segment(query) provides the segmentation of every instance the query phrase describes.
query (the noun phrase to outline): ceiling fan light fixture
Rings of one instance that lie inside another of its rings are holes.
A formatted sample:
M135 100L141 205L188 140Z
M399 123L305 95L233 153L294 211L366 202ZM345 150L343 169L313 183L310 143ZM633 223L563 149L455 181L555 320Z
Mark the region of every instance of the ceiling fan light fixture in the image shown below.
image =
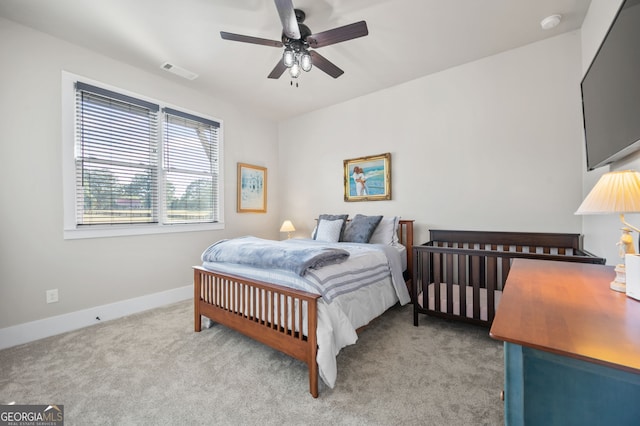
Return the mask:
M298 63L299 62L294 62L294 64L289 68L290 76L293 78L298 78L298 77L300 74L300 67Z
M289 47L284 50L283 57L283 61L284 65L288 68L290 68L294 65L295 61L295 52Z
M311 70L312 66L312 60L311 56L308 51L305 51L301 54L300 59L300 65L303 71L307 72Z

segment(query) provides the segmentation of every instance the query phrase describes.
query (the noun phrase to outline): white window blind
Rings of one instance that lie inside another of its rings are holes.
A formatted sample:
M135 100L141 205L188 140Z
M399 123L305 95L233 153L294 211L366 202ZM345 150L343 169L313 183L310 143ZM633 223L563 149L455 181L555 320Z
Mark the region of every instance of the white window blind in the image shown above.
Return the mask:
M158 219L157 207L158 203L157 182L158 144L157 127L158 105L83 83L76 82L76 219L78 225L107 225L141 223L156 223Z
M115 225L107 228L144 225L214 224L220 222L221 208L221 184L220 167L221 123L171 108L162 108L161 104L147 101L81 82L75 81L75 136L74 153L75 175L75 229Z
M219 133L220 123L172 109L164 107L164 147L163 151L165 197L164 201L165 223L217 222L219 218L218 190L219 184Z

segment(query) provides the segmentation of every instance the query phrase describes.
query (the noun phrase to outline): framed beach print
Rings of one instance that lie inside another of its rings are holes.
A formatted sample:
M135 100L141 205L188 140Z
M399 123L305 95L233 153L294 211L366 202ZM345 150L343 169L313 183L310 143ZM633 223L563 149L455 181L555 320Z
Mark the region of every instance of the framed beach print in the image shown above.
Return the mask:
M391 153L383 154L352 159L344 160L344 201L364 201L387 200L391 200Z
M243 212L266 213L267 189L267 169L264 167L256 166L243 163L238 163L237 176L237 208L238 212Z

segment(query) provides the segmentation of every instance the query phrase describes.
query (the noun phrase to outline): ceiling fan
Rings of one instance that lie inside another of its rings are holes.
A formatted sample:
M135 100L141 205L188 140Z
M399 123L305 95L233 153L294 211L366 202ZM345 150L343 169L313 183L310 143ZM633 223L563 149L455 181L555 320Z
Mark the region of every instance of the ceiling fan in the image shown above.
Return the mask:
M315 49L360 37L368 35L368 29L365 21L361 21L315 34L303 23L306 16L302 10L294 8L291 0L274 0L283 28L282 36L280 41L224 32L220 31L221 39L284 48L283 57L269 74L267 78L278 79L287 68L292 78L297 78L300 74L301 70L307 72L315 66L335 79L345 72L311 48Z

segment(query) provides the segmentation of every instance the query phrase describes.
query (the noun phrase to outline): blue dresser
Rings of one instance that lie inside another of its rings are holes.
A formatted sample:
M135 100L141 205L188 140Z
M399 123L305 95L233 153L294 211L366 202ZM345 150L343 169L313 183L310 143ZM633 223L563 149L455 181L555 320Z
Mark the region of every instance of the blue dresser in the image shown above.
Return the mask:
M578 263L515 259L490 333L493 338L504 341L505 371L505 424L510 425L640 425L640 302L610 290L609 285L615 275L612 267Z

